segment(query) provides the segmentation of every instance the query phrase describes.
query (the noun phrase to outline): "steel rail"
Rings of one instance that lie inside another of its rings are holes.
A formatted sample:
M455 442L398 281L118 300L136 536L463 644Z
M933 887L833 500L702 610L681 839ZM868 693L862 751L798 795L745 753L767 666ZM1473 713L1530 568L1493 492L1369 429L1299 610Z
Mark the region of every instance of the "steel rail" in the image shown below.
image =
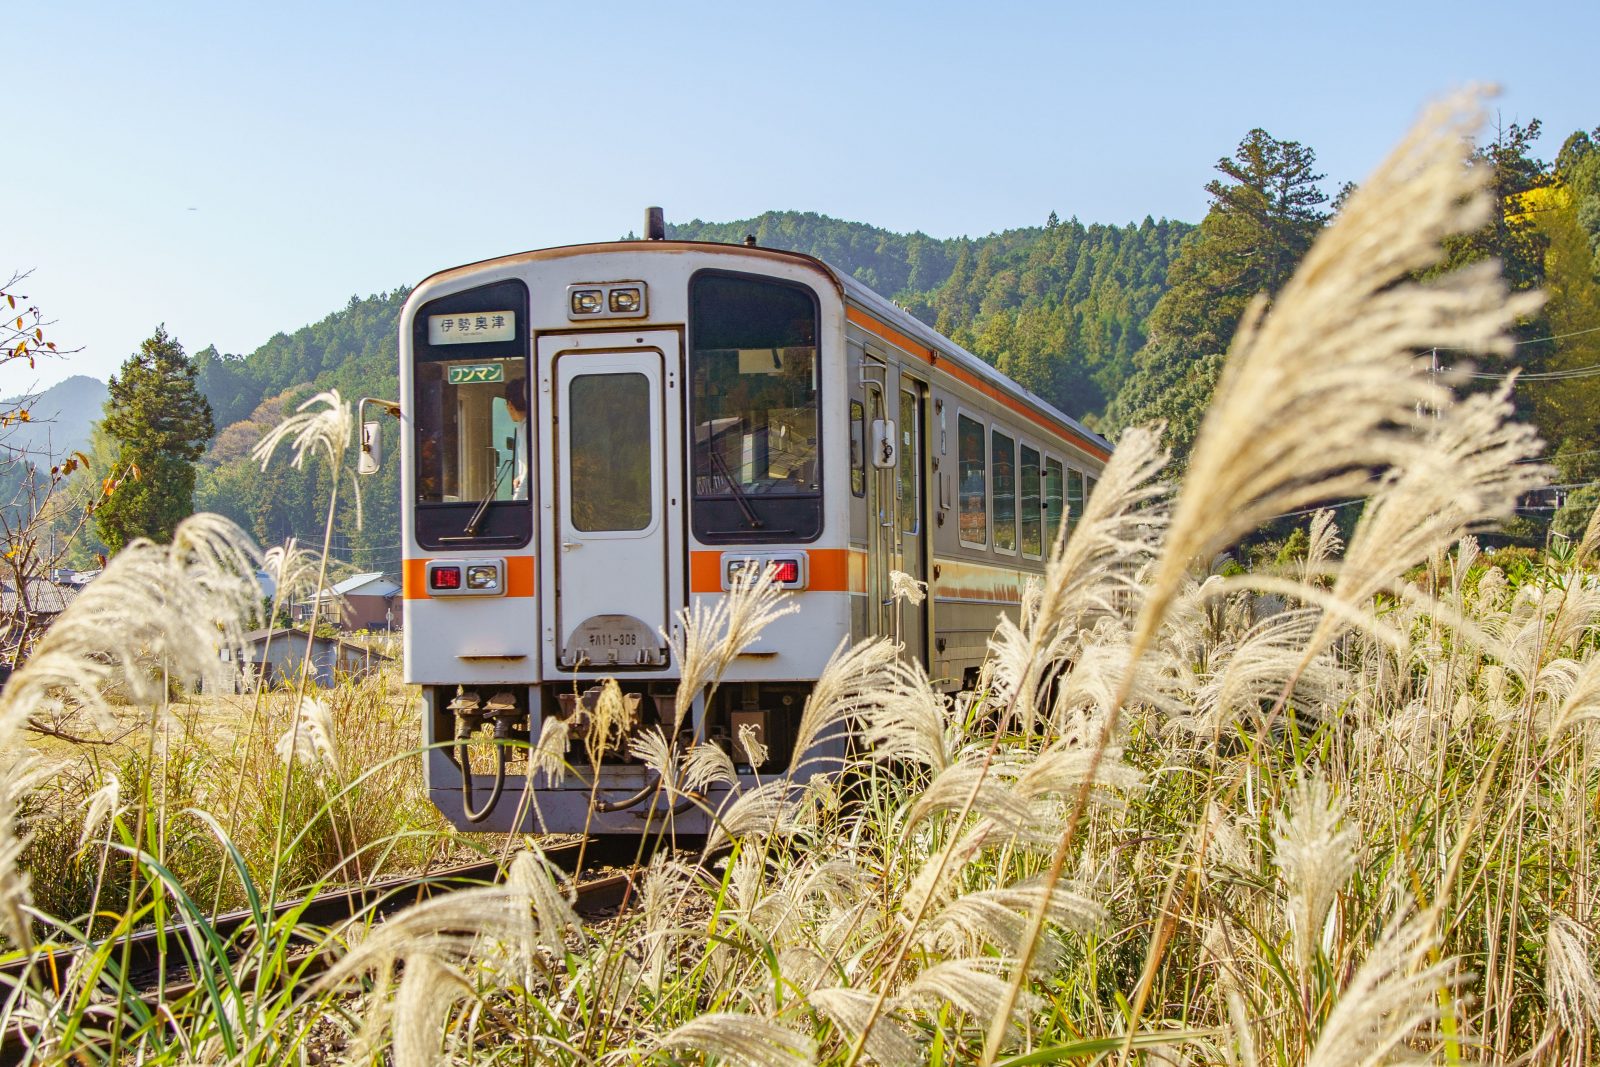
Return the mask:
M503 866L498 858L398 876L361 885L345 886L279 904L268 917L246 909L217 914L207 925L232 956L242 952L241 933L268 926L298 912L295 927L304 940L309 960L301 960L297 969L302 976L319 973L333 963L315 935L353 921L381 920L439 893L493 883ZM188 970L187 948L192 928L182 922L98 942L93 950L111 949L116 959L127 949L128 987L155 1012L161 1006L145 994L158 992L167 1003L185 997L200 987L194 980L162 981ZM586 880L579 879L580 855L587 869L624 860L631 868L637 842L617 845L593 839L573 841L541 849L552 866L573 877L574 909L582 918L600 919L624 909L636 893L631 869ZM30 968L45 966L54 974L85 948L45 950L42 958L0 964L0 999L25 980ZM32 1025L13 1024L0 1033L0 1067L22 1063L39 1036Z

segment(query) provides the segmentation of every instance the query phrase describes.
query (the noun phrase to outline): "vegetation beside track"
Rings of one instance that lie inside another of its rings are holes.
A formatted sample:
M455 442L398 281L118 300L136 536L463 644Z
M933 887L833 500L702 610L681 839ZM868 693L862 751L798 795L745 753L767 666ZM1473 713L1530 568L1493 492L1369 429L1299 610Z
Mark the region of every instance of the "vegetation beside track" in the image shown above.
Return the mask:
M333 966L314 976L296 963L294 915L273 918L305 852L341 869L400 840L363 816L355 792L389 765L365 759L353 774L336 720L300 690L265 800L255 864L231 843L251 830L229 814L241 784L186 812L169 803L166 670L181 674L250 597L224 595L255 563L235 528L197 516L168 548L135 544L93 583L0 698L0 742L49 701L94 704L113 679L152 724L123 795L94 794L79 864L134 858L97 892L114 928L183 917L195 984L153 1013L110 948L80 951L84 921L37 907L44 870L18 868L29 767L13 762L0 782L0 924L24 976L0 1009L38 1037L26 1054L40 1062L299 1063L314 1046L352 1063L633 1062L1028 1064L1099 1061L1214 1064L1589 1063L1598 1049L1596 834L1600 834L1600 524L1509 569L1481 556L1471 531L1513 515L1519 496L1542 478L1534 434L1510 421L1507 391L1458 398L1414 356L1432 344L1498 347L1528 307L1483 269L1419 285L1445 238L1482 224L1491 205L1463 154L1471 104L1458 99L1434 113L1348 202L1271 309L1248 312L1179 488L1164 486L1157 433L1130 430L1019 618L1000 621L980 693L951 703L883 640L840 650L805 707L802 739L851 725L867 742L849 780L810 764L730 795L731 755L704 744L678 753L661 734L631 737L634 752L660 772L666 806L711 795L721 857L704 865L660 858L643 875L637 911L586 925L558 872L525 841L504 838L505 880L426 901L324 947ZM674 651L684 709L784 606L779 591L751 575L714 609L685 615ZM162 861L184 819L207 825L221 876L261 913L236 957L211 938L206 902ZM1306 511L1305 555L1270 571L1211 576L1207 562L1263 522ZM338 466L351 437L349 408L334 395L267 436ZM1360 521L1341 533L1313 504L1367 494ZM553 774L558 745L532 753Z

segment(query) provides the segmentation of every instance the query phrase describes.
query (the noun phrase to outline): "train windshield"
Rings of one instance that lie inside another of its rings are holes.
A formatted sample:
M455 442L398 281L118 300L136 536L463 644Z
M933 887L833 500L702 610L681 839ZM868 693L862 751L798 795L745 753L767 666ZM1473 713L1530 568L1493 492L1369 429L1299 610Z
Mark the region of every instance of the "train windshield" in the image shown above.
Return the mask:
M526 360L519 359L483 361L457 360L423 363L417 367L417 392L422 405L417 422L428 430L420 436L417 460L417 491L419 503L526 500L529 489L528 468Z
M431 301L417 312L412 327L414 358L414 511L418 541L431 549L472 542L507 546L526 543L531 535L532 447L528 424L527 291L520 282L503 282Z
M693 437L693 525L696 536L708 543L811 540L821 532L821 483L817 304L813 293L800 285L750 276L703 272L691 282L690 351Z

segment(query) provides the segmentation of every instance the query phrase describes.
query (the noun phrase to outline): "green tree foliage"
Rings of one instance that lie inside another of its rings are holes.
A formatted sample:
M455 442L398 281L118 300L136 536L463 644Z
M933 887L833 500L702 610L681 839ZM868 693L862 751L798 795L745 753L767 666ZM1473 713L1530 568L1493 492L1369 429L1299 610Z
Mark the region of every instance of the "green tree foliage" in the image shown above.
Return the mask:
M1545 238L1516 199L1552 183L1549 165L1532 156L1533 144L1541 136L1541 123L1536 118L1524 126L1515 124L1497 129L1494 138L1477 149L1474 154L1475 163L1488 169L1490 190L1503 209L1493 213L1490 221L1477 232L1447 239L1445 258L1433 273L1445 273L1467 264L1491 258L1498 260L1509 287L1517 292L1537 287L1542 279Z
M1557 173L1572 191L1577 221L1587 236L1593 262L1600 270L1600 126L1591 132L1577 131L1569 137L1558 156L1556 164Z
M1224 352L1211 352L1196 356L1187 354L1175 343L1151 343L1135 357L1135 370L1106 413L1105 421L1117 429L1157 422L1165 424L1163 441L1172 452L1175 464L1181 466L1191 450L1224 362Z
M1167 423L1167 442L1179 467L1185 460L1220 371L1222 356L1248 303L1258 294L1274 294L1287 282L1326 221L1327 197L1319 185L1324 176L1315 172L1315 152L1297 142L1276 140L1259 127L1247 133L1232 156L1219 160L1215 168L1225 177L1207 183L1212 205L1198 229L1188 236L1166 276L1167 288L1148 318L1149 343L1134 359L1134 371L1107 410L1105 423L1116 429L1161 419Z
M117 445L117 468L132 476L94 513L95 532L112 553L139 536L165 540L179 521L193 512L196 463L214 432L211 408L196 385L197 369L177 341L160 326L108 383L109 395L100 429Z
M1276 140L1259 127L1243 137L1233 156L1220 159L1215 166L1228 180L1214 179L1205 186L1212 203L1196 234L1184 246L1167 277L1169 291L1152 312L1148 330L1159 339L1171 339L1192 352L1224 352L1249 301L1259 294L1275 294L1289 279L1328 218L1323 208L1329 199L1319 185L1325 176L1315 172L1315 152L1297 142Z
M1574 375L1550 381L1530 381L1520 390L1531 394L1534 413L1564 483L1600 480L1600 374L1590 373L1600 366L1600 255L1582 215L1584 205L1600 201L1600 151L1584 134L1569 139L1556 165L1556 183L1536 196L1527 217L1545 243L1542 284L1547 297L1543 315L1551 340L1520 348L1545 349L1544 370Z
M345 308L291 334L279 333L249 356L227 355L208 349L197 356L200 386L217 408L221 429L202 461L196 487L196 506L228 516L268 546L296 536L303 543L320 543L329 489L327 472L314 464L300 471L280 464L268 478L248 453L255 443L305 399L327 389L337 389L352 404L362 396L397 397L397 319L410 290L398 289L363 299L352 297ZM388 460L378 475L360 479L360 505L348 484L340 494L339 538L332 551L335 561L360 570L398 572L400 553L397 424L385 420Z
M1088 418L1101 411L1133 368L1133 356L1144 344L1143 322L1163 291L1169 265L1191 225L1150 218L1131 226L1085 225L1075 218L1063 222L1053 211L1044 227L1021 228L979 238L936 239L920 233L904 235L811 213L784 212L728 223L693 222L668 228L675 239L738 242L751 233L760 245L815 255L888 296L929 325L934 326L1069 414Z

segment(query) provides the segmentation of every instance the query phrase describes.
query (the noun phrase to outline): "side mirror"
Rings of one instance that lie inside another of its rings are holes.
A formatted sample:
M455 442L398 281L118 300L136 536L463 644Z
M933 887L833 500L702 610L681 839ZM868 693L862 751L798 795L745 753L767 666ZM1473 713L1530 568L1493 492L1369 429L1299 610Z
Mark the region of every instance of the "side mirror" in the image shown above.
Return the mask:
M379 472L382 460L380 422L365 420L365 412L369 403L375 404L392 417L399 418L402 412L398 403L373 397L362 397L357 404L357 418L361 427L361 446L357 469L360 475L370 475Z
M358 461L358 474L363 475L371 475L377 473L381 466L382 458L380 422L375 420L361 423L361 449Z
M896 427L894 421L883 419L875 419L872 424L871 458L874 467L880 469L894 469L898 463L898 453Z

